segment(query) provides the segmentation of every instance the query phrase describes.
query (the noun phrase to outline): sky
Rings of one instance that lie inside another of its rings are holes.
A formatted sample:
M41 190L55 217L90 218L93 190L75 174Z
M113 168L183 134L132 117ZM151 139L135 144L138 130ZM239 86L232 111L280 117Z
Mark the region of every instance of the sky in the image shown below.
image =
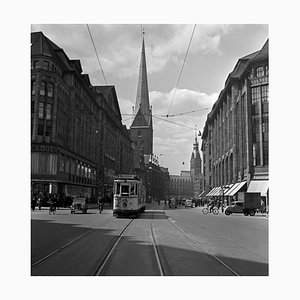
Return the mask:
M150 103L152 107L154 136L153 147L153 152L159 159L161 165L169 169L170 174L180 174L180 170L190 170L190 159L196 132L202 132L207 115L222 89L228 75L233 69L239 58L256 51L260 49L268 38L269 29L267 24L195 24L167 24L88 24L101 64L104 76L99 65L88 29L87 24L31 24L31 32L42 31L47 37L64 50L70 59L80 59L84 74L88 74L93 85L114 85L117 93L123 123L129 128L133 120L132 107L135 103L141 50L141 34L143 25L144 33ZM197 136L200 151L201 143L201 138Z

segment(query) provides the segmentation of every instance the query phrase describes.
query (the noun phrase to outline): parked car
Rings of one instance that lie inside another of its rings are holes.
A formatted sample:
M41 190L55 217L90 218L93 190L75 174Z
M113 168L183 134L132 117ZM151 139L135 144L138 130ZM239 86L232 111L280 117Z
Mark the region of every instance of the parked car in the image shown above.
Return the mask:
M188 198L185 202L185 207L192 207L193 209L194 205L193 200L189 199Z
M70 208L71 210L71 214L73 214L77 211L81 211L83 213L87 213L88 206L85 198L74 198L72 204Z

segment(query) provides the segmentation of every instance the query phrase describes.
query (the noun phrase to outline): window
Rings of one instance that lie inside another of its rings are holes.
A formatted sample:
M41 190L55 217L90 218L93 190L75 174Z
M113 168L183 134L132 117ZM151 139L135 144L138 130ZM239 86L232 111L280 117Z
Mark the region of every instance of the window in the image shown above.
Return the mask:
M39 114L38 112L39 119L43 119L44 117L44 103L43 102L39 102Z
M46 125L45 135L48 136L52 135L51 134L51 132L52 126L50 125Z
M52 104L47 104L46 107L46 120L51 120L52 116Z
M44 126L43 122L39 122L38 125L38 130L37 134L41 136L43 136Z
M42 81L40 85L40 95L45 96L46 85L45 82Z
M260 87L253 87L251 90L251 95L252 111L252 115L259 115L259 103L261 100L261 94Z
M257 67L256 72L256 77L260 77L264 76L264 69L261 65L260 67Z
M129 185L122 185L121 188L121 196L129 196Z
M139 137L143 136L141 134L141 130L138 130L138 134L137 132L138 137Z
M34 69L38 67L39 63L38 59L37 61L36 59L33 63L33 67Z
M120 183L118 182L115 187L116 188L115 193L117 195L121 194L120 193Z
M65 160L62 158L60 158L59 169L60 172L64 172L65 170Z
M52 83L48 83L47 86L47 96L52 98L53 96L53 94L54 88Z
M35 95L36 93L36 81L32 81L31 90L32 95Z
M43 61L42 68L42 69L47 70L49 70L49 62L47 61Z
M266 65L265 68L265 75L268 76L269 74L268 69L268 65Z
M130 190L130 194L131 196L135 195L135 185L133 184L131 184Z

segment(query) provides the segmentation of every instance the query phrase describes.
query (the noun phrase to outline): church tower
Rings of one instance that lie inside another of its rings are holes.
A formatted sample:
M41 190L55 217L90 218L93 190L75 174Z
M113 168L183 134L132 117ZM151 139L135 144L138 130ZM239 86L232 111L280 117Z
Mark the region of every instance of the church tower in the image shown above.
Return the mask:
M193 151L191 155L190 164L190 171L192 179L199 177L202 172L201 167L202 163L199 151L199 144L197 140L196 131L195 129L195 141L193 145Z
M194 198L195 197L196 199L200 194L202 190L202 181L203 177L202 170L201 165L202 167L202 163L199 151L199 144L198 144L196 132L197 132L196 127L195 129L195 141L193 145L193 151L191 155L190 164L190 172L192 181ZM200 136L200 131L199 134Z
M130 135L135 147L134 156L134 164L135 168L140 168L140 162L141 154L148 155L152 155L153 151L153 138L152 115L152 111L150 107L149 100L148 82L147 77L146 58L145 51L144 34L144 30L142 33L142 46L140 64L138 82L136 100L134 110L135 117L130 127Z

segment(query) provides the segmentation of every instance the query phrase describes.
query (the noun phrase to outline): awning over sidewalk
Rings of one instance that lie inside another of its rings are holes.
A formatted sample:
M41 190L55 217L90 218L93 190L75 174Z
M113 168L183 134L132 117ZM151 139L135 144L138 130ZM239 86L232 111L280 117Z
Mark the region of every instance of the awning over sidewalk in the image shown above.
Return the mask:
M217 187L213 188L207 195L208 196L212 196L215 191L216 191Z
M211 191L203 191L198 197L198 198L207 196L207 194Z
M232 191L240 184L238 183L234 183L236 184L232 184L230 188L225 192L225 196L229 196L229 195L231 192Z
M267 196L267 192L269 185L269 181L267 180L255 180L251 181L249 186L247 192L257 192L261 193L261 196Z
M228 196L233 196L247 183L246 181L242 181L242 182L237 183L233 185L234 186L230 188L225 195Z

